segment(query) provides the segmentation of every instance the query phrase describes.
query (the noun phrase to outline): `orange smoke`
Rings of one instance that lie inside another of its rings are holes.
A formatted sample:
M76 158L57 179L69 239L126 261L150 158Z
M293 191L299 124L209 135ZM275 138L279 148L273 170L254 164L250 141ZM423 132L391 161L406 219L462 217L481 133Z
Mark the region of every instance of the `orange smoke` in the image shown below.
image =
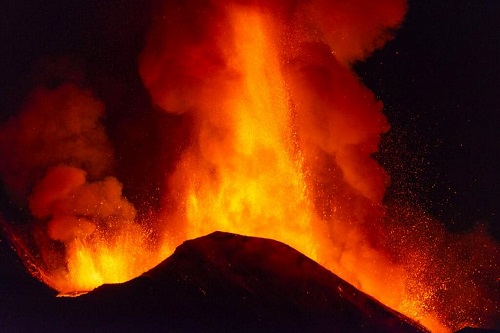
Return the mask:
M383 205L382 200L390 178L371 156L378 151L381 135L390 129L380 103L352 71L350 65L365 58L391 38L391 31L401 24L406 8L405 0L356 1L299 0L171 0L159 4L139 62L140 75L155 104L164 111L181 117L187 125L188 144L178 142L183 149L174 171L166 170L160 211L152 211L147 202L133 202L148 213L142 215L122 194L122 185L113 174L113 146L101 121L105 106L86 89L65 83L54 89L35 89L18 115L3 125L0 131L1 151L0 173L12 197L28 209L33 220L28 237L20 233L12 236L21 252L38 254L28 256L44 282L64 293L92 289L104 283L120 282L133 278L161 261L182 241L218 230L275 239L286 243L314 259L361 290L437 332L488 322L487 311L497 305L485 296L486 291L470 271L477 270L489 278L497 273L498 248L482 233L464 237L448 237L435 221L416 210ZM466 259L457 259L449 248L468 249ZM157 134L168 142L176 139L173 131ZM466 300L460 291L464 286L471 290ZM465 272L458 271L463 263L472 267ZM444 254L446 259L437 258L436 253Z
M135 223L136 211L131 203L122 197L122 184L113 176L104 177L113 164L112 149L99 118L103 115L103 105L89 92L68 83L53 90L39 88L33 92L17 117L12 119L3 126L0 134L2 155L10 157L2 160L1 167L3 178L14 198L19 200L31 189L26 203L35 221L31 236L11 235L14 240L27 244L16 245L25 257L35 260L31 252L34 247L41 261L29 262L30 267L35 267L39 271L34 273L50 286L63 293L91 290L104 283L124 282L140 274L163 259L171 251L163 252L150 243L151 233L146 226Z

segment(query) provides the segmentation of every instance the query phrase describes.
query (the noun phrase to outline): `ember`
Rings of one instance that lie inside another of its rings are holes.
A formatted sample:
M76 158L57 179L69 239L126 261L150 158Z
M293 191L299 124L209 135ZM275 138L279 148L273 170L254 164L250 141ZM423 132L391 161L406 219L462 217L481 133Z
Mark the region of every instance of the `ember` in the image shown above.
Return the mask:
M105 105L87 86L67 81L52 87L36 87L18 113L0 127L0 174L13 201L28 209L32 223L25 229L13 228L9 237L36 276L64 295L92 290L102 284L128 281L160 263L183 241L218 231L275 239L290 245L382 303L414 319L435 332L445 332L468 325L484 325L486 309L498 306L468 273L458 273L463 263L494 276L498 247L482 232L461 237L447 235L436 221L420 212L402 207L386 207L382 201L390 178L372 155L378 151L382 134L390 130L381 104L352 71L352 63L363 60L393 36L389 32L400 25L406 12L405 0L367 1L344 1L176 0L159 2L139 60L139 74L155 105L177 124L168 130L153 127L163 147L175 146L168 158L170 165L159 158L143 163L157 163L153 177L163 178L157 191L128 199L121 193L128 180L119 176L120 157L114 156L118 139L110 138L104 124ZM449 249L450 243L466 252L465 259L456 258ZM148 177L143 170L133 170L135 179ZM466 297L460 287L467 284ZM159 201L158 206L147 201Z

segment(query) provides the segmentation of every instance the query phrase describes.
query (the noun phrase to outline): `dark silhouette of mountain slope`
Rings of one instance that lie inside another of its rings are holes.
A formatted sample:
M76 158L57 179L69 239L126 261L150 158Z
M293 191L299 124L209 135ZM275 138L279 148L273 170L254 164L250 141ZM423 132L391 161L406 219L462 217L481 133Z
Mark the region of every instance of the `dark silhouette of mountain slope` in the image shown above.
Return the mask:
M404 316L384 306L374 299L358 290L318 264L285 244L272 240L216 232L207 236L185 242L176 249L175 253L157 266L141 276L126 283L102 286L87 294L74 298L56 298L43 293L25 299L24 305L18 301L14 308L3 310L0 319L7 330L26 331L150 331L185 332L427 332Z

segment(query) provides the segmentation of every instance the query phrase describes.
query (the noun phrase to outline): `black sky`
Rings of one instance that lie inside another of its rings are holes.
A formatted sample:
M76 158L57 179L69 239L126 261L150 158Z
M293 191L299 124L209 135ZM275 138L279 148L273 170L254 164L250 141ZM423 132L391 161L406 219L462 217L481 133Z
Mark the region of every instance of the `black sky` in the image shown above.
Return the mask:
M385 110L393 129L384 143L380 158L385 166L392 174L396 184L389 191L390 196L406 191L412 193L411 200L416 200L451 230L463 232L469 230L477 223L484 223L495 237L500 240L500 123L499 108L500 66L499 62L500 46L500 0L466 0L448 1L416 0L409 2L409 11L405 22L392 41L382 50L376 52L367 62L356 66L363 80L385 104ZM147 99L136 70L136 61L148 23L147 1L133 0L88 1L5 0L0 3L0 99L1 121L15 113L24 96L37 82L49 80L42 70L54 55L69 57L81 64L89 83L96 83L104 101L131 112ZM125 87L122 92L108 93L101 87L110 82L119 82ZM49 78L56 81L79 75L77 70L69 69ZM403 179L404 186L398 183L398 179Z
M365 81L385 103L385 111L393 127L396 144L406 147L411 158L406 158L410 190L418 193L419 199L430 213L444 222L451 231L467 231L478 223L484 223L499 240L500 194L500 93L500 23L500 2L493 0L467 1L442 1L420 0L410 2L406 21L394 40L370 59L366 64L359 66ZM395 143L388 143L388 151L383 156L390 155ZM417 172L417 177L412 178L411 172ZM391 169L390 160L386 168Z

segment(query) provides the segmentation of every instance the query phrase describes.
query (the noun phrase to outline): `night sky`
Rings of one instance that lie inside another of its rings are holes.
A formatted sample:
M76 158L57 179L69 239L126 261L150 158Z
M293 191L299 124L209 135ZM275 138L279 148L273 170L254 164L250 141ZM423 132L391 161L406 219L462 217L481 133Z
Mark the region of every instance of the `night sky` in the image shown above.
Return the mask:
M500 2L496 0L455 1L409 0L409 11L402 27L384 49L378 51L366 62L355 66L364 81L385 104L385 110L393 129L386 135L378 159L392 175L393 185L388 191L388 199L400 197L418 204L445 224L450 231L465 232L482 223L500 242L500 134L499 125L500 65L498 60L500 48ZM136 65L136 59L142 47L143 37L148 25L149 10L144 1L97 1L3 0L0 5L0 100L1 122L16 112L27 93L37 84L55 85L62 80L79 80L82 75L109 107L106 123L113 137L112 123L114 111L119 110L130 113L151 112L147 94L141 84ZM54 74L46 72L50 64L61 57L72 64ZM112 92L105 87L116 85ZM8 204L4 197L1 205Z
M408 173L402 175L408 190L414 193L426 210L443 222L450 231L467 231L476 224L483 224L500 240L499 226L500 208L500 119L499 110L500 65L498 59L500 48L500 2L492 0L470 1L444 1L421 0L409 2L409 11L404 25L397 33L396 39L374 55L367 63L359 66L366 83L385 104L385 112L392 125L394 142L388 141L382 154L386 159L386 169L398 171L398 167L391 164L391 155L397 146L408 148L399 157Z

